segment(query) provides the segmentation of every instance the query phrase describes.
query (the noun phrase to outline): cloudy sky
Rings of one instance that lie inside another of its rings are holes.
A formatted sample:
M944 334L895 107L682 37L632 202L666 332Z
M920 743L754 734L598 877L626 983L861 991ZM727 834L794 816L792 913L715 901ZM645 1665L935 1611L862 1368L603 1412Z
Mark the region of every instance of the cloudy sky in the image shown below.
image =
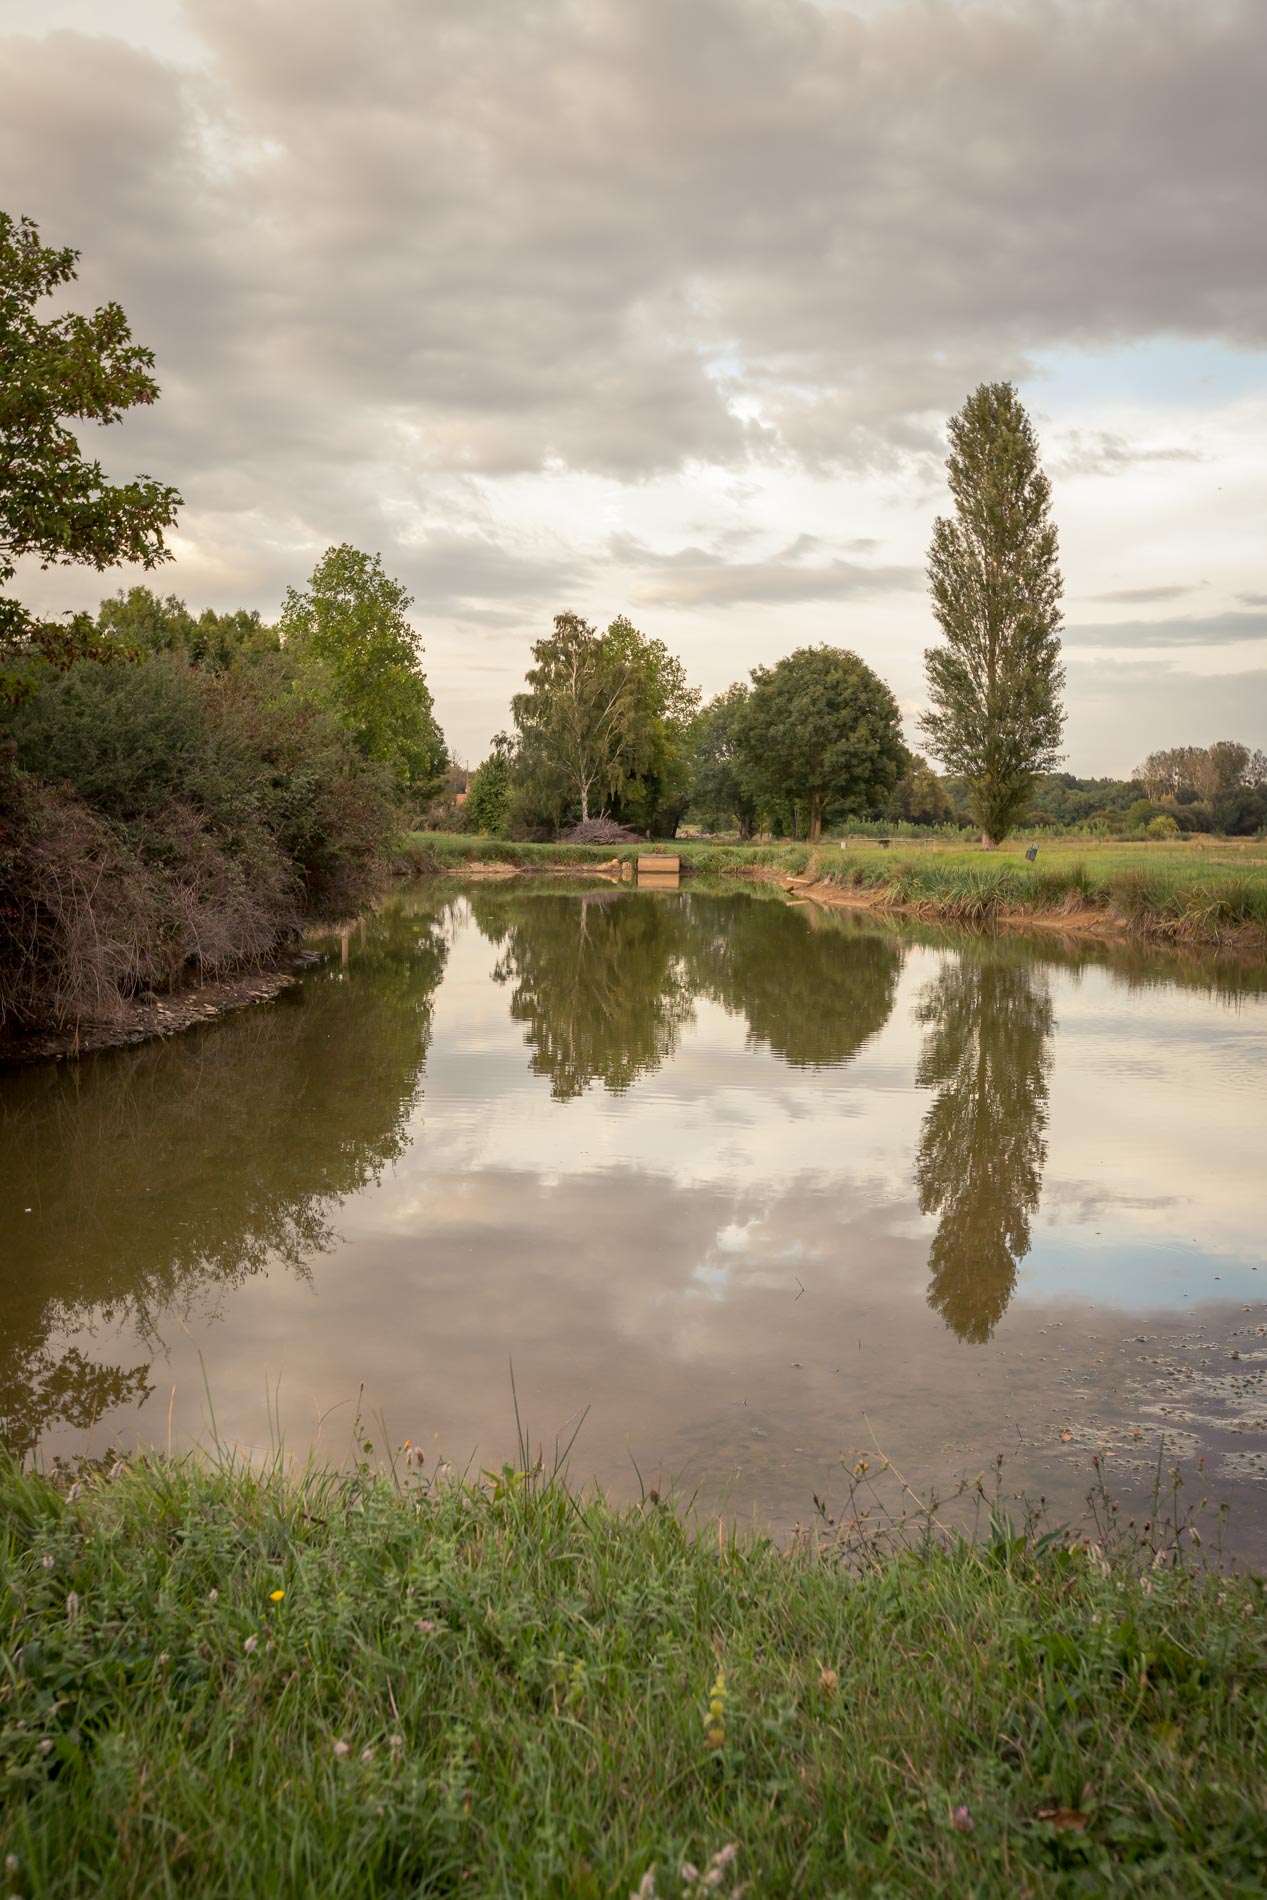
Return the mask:
M256 605L269 615L332 541L375 549L412 590L439 717L462 756L481 756L552 613L571 607L600 622L623 610L679 652L706 695L806 642L853 647L889 680L911 722L923 699L922 652L934 634L921 571L932 521L944 502L944 421L981 378L1014 378L1035 418L1053 483L1066 585L1069 765L1079 772L1125 772L1153 745L1267 734L1267 0L465 0L0 0L0 205L83 250L78 300L118 299L157 357L162 403L97 440L113 473L147 472L178 485L187 502L162 585L198 606ZM65 570L29 578L26 595L52 609L96 601L102 579Z

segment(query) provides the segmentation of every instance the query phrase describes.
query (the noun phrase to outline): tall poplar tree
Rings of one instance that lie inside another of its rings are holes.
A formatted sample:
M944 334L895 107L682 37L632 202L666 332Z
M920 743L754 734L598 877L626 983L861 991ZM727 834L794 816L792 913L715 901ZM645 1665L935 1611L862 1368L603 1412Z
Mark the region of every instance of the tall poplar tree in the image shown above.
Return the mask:
M955 515L936 519L929 555L928 572L934 611L946 641L925 654L930 706L919 725L947 771L965 780L985 849L998 844L1025 814L1036 777L1056 767L1064 716L1060 701L1064 677L1059 637L1061 582L1055 526L1050 517L1050 484L1040 465L1036 435L1011 383L981 384L949 424L951 451L947 467Z

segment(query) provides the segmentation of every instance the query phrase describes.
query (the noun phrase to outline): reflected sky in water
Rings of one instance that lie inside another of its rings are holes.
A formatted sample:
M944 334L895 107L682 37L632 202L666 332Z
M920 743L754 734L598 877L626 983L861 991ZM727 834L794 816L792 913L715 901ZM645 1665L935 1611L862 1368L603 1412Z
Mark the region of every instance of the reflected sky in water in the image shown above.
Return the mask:
M365 1412L439 1456L494 1464L514 1449L508 1362L530 1430L547 1441L589 1406L577 1470L627 1492L635 1463L782 1524L804 1515L842 1456L874 1442L929 1483L1005 1450L1018 1478L1061 1498L1080 1482L1059 1434L1066 1418L1153 1441L1148 1368L1194 1332L1248 1330L1266 1320L1260 1182L1267 1088L1267 1006L1260 976L1241 967L886 928L770 894L532 887L516 883L403 890L294 997L168 1042L7 1076L0 1085L0 1411L11 1443L55 1453L152 1440L222 1438L258 1450L280 1428L294 1447L344 1454L361 1382ZM1252 1450L1265 1439L1206 1421L1201 1443Z

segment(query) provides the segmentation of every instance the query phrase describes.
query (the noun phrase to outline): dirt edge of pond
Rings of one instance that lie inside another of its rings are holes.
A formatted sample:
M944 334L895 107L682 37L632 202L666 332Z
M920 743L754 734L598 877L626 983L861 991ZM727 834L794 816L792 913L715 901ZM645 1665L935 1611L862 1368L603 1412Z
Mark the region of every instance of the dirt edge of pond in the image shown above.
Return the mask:
M1181 951L1201 947L1267 954L1267 931L1252 923L1226 929L1180 934L1168 920L1131 919L1113 908L1084 902L1046 909L1020 907L994 911L980 921L987 927L1043 931L1109 943L1146 942L1152 947ZM968 928L973 922L956 913L955 907L927 898L909 904L896 901L886 887L847 887L829 880L790 877L775 872L773 877L788 894L827 908L842 908Z
M49 1030L0 1034L0 1066L75 1059L83 1055L171 1036L258 1003L270 1002L299 981L303 972L321 959L311 952L296 952L274 967L247 971L150 998L129 1000L118 1017Z

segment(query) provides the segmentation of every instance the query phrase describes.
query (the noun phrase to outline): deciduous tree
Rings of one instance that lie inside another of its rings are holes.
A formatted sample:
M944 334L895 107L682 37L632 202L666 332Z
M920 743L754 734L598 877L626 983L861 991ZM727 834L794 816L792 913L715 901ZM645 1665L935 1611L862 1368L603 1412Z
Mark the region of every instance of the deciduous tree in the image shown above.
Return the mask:
M1056 766L1064 716L1059 698L1064 679L1058 632L1061 621L1057 533L1050 514L1050 485L1040 466L1036 434L1011 384L981 384L949 424L951 451L947 467L955 514L935 521L928 570L933 606L946 643L925 653L930 705L920 724L937 759L966 782L987 849L1002 840L1025 813L1036 778Z
M128 409L157 400L152 352L133 341L127 318L118 303L107 303L90 316L68 313L41 320L35 313L40 301L75 279L78 250L44 246L35 223L0 212L0 590L16 578L18 559L34 556L43 566L85 564L101 570L126 561L152 568L170 557L164 539L181 499L176 490L142 475L125 484L108 481L99 461L83 455L74 424L114 424ZM56 623L35 615L15 599L0 592L0 696L14 701L28 690L22 660L35 655L63 667L78 657L110 657L85 614Z
M278 627L285 647L303 669L305 688L339 714L362 754L387 766L403 787L420 794L432 784L447 762L444 740L434 716L432 697L421 667L421 647L406 615L413 602L405 587L385 574L381 559L344 544L330 548L317 565L306 590L288 589Z
M748 778L771 795L804 800L809 811L809 842L817 842L829 803L858 814L885 803L906 760L897 705L891 691L857 655L841 649L820 646L798 649L771 668L754 669L752 690L740 721L740 747Z

